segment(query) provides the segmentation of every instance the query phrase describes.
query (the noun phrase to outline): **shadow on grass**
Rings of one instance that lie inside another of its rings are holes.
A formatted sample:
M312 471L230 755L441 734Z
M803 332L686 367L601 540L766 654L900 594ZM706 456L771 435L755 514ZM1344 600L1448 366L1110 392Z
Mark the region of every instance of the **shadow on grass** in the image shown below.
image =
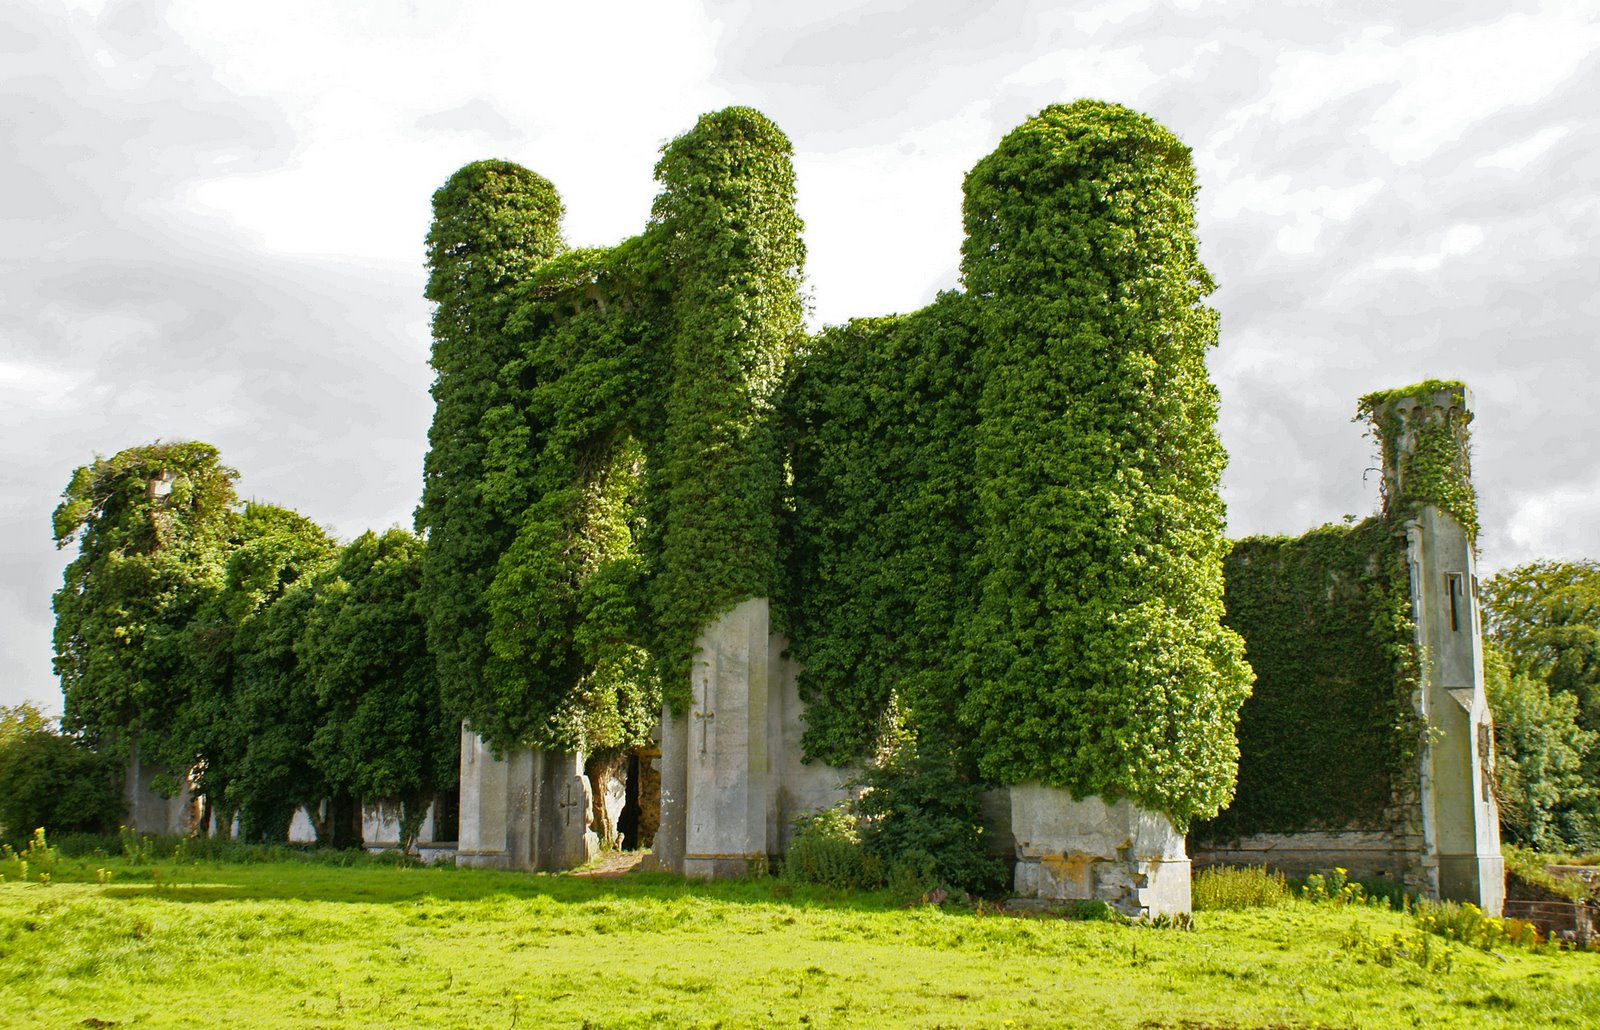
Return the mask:
M676 901L689 898L721 903L879 913L902 907L900 900L886 892L861 893L792 884L775 877L713 882L694 881L663 873L634 872L623 877L602 879L562 874L472 870L378 867L340 868L292 863L239 865L205 862L181 866L154 864L160 879L152 879L150 867L118 868L116 881L100 890L101 897L131 902L146 901L187 904L227 902L290 901L367 905L412 904L424 900L447 903L540 899L574 905L619 901Z

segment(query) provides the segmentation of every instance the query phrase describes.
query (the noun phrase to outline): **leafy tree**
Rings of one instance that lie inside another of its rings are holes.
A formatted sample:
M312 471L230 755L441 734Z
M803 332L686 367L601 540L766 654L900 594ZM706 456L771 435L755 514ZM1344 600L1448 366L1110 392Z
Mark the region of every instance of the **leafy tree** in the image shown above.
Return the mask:
M515 303L514 291L536 267L564 249L560 234L561 202L552 184L534 173L505 161L482 161L460 168L433 197L434 220L427 239L429 275L426 297L435 303L431 364L437 375L431 391L436 404L415 527L429 539L423 569L428 635L450 717L472 720L486 710L483 695L488 617L485 593L527 507L526 450L492 446L499 428L519 421L511 402L515 383L506 379L507 370L519 357L519 347L503 330Z
M459 730L442 712L436 666L427 648L422 604L423 542L398 528L380 534L367 532L341 549L337 562L318 583L295 652L323 715L310 740L310 760L325 778L335 798L400 799L404 845L413 840L433 793L456 782Z
M291 586L309 579L332 562L338 548L326 532L302 515L281 507L251 503L235 521L235 548L227 559L221 587L205 601L188 627L185 701L177 721L176 745L197 758L195 787L225 825L232 811L240 811L245 839L282 839L287 831L283 792L273 788L260 796L248 786L262 787L259 778L237 783L250 748L260 751L267 740L279 738L289 724L282 703L259 704L258 694L247 701L241 688L241 664L261 645L270 649L277 641L262 642L262 617ZM294 696L292 688L273 703ZM303 752L309 733L298 745Z
M1579 700L1581 721L1588 729L1600 731L1600 563L1589 561L1567 562L1539 561L1501 572L1484 584L1484 608L1488 633L1504 651L1513 670L1540 673L1548 678L1552 690L1571 693Z
M51 729L53 720L48 716L33 702L25 701L15 706L0 706L0 747L4 747L16 739L28 733L46 732Z
M1499 806L1502 829L1515 839L1543 850L1600 847L1600 791L1584 776L1584 758L1595 750L1600 735L1579 727L1577 699L1572 693L1553 691L1539 675L1513 671L1497 646L1485 647L1485 681L1494 723Z
M79 553L66 569L62 588L55 594L55 665L65 697L65 725L98 740L115 741L124 748L134 737L149 754L166 755L180 750L173 737L184 698L182 682L187 627L192 616L220 585L233 512L236 471L220 464L218 451L207 443L158 443L128 449L75 470L52 519L58 548L77 543Z
M1005 887L1007 867L988 853L979 779L971 749L964 746L954 722L925 722L920 726L906 724L887 732L885 753L865 770L862 781L866 788L853 807L863 818L862 842L869 853L879 856L887 870L898 864L914 872L924 882L958 887L988 896Z
M34 704L25 703L12 707L0 707L0 837L17 843L41 826L51 832L66 831L103 832L115 826L123 811L118 785L118 762L93 750L80 736L61 734Z
M1576 724L1587 732L1600 735L1600 563L1539 561L1501 572L1484 583L1483 602L1487 635L1502 651L1511 674L1546 683L1553 699L1566 694L1576 701ZM1583 774L1589 789L1600 791L1600 747L1589 748L1583 762Z

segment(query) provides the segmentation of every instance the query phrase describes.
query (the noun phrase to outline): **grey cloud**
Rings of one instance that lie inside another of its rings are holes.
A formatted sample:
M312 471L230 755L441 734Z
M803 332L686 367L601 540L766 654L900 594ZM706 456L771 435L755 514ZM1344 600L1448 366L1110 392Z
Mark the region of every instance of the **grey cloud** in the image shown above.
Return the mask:
M266 101L229 94L210 69L167 28L161 4L122 3L90 26L45 7L8 8L3 38L26 41L20 60L0 62L0 196L13 202L0 207L0 397L19 402L27 421L9 413L0 448L0 560L6 571L0 597L0 704L26 697L57 703L50 667L50 598L67 557L50 546L49 514L73 466L156 438L208 440L242 473L242 494L290 505L346 534L411 518L429 414L426 311L419 254L415 262L379 267L266 255L224 221L192 214L184 197L191 184L218 171L274 168L292 154L293 138L282 113ZM112 53L111 68L100 66L95 51Z
M1205 257L1221 283L1222 345L1213 357L1231 463L1225 481L1233 532L1293 532L1376 504L1371 445L1349 420L1360 393L1437 374L1467 378L1479 399L1475 458L1483 500L1485 565L1499 566L1560 546L1600 556L1600 523L1531 530L1510 520L1539 498L1575 498L1600 511L1593 447L1600 419L1589 399L1600 373L1594 269L1600 244L1598 57L1534 103L1489 113L1427 156L1398 163L1365 135L1397 85L1384 81L1338 94L1288 121L1238 115L1265 100L1286 53L1335 54L1377 26L1389 45L1491 23L1522 7L1481 0L1452 4L1207 4L1193 11L1155 3L1085 33L1057 5L1034 1L780 5L731 0L712 5L723 26L714 85L778 119L804 155L905 140L961 110L994 138L1059 96L1042 86L1002 85L1012 72L1055 50L1133 51L1157 76L1138 96L1110 95L1073 67L1059 70L1069 89L1133 104L1173 128L1201 157L1200 225ZM0 564L0 701L50 697L48 598L64 560L49 545L49 512L71 469L94 455L158 437L210 439L243 473L242 492L295 507L345 533L410 519L430 409L420 254L380 267L266 254L223 221L194 215L186 195L195 183L226 171L272 170L294 157L295 137L286 115L267 100L233 95L168 26L162 3L114 3L97 23L27 0L0 8L0 404L14 402L0 434ZM1309 254L1284 253L1277 234L1314 210L1316 189L1345 190L1372 181L1383 185L1341 219L1327 219ZM494 140L518 138L490 95L418 119L418 130ZM1380 259L1428 253L1459 223L1479 227L1483 242L1429 270L1376 267ZM1244 175L1288 184L1288 211L1234 210L1222 202ZM1558 125L1570 131L1521 171L1477 166L1481 158ZM950 271L932 277L927 294L955 282ZM931 273L956 261L955 243Z
M1334 55L1375 29L1388 46L1489 25L1539 5L1482 0L1450 5L1232 3L1187 9L1155 3L1085 34L1044 6L1019 0L995 6L955 5L931 14L919 6L888 3L821 13L806 5L718 4L725 26L718 73L735 94L769 110L805 150L882 143L978 100L994 138L1056 97L1024 85L994 87L1007 73L1057 49L1134 50L1159 79L1138 96L1108 96L1063 68L1060 75L1084 92L1132 104L1160 119L1203 154L1234 162L1221 170L1201 165L1201 228L1205 256L1222 285L1212 301L1224 315L1223 343L1212 363L1223 395L1222 432L1233 457L1225 482L1234 532L1292 532L1376 505L1371 445L1349 421L1359 394L1429 376L1460 376L1475 385L1478 407L1475 457L1485 519L1484 561L1490 568L1536 556L1514 540L1509 518L1529 497L1593 489L1597 471L1589 452L1600 425L1585 388L1600 379L1593 327L1600 312L1592 280L1600 223L1592 175L1600 130L1592 99L1600 90L1597 58L1536 103L1493 112L1420 161L1398 163L1366 137L1375 115L1395 97L1399 82L1380 82L1347 92L1329 82L1330 99L1286 123L1262 114L1234 126L1238 113L1269 97L1274 71L1288 53ZM1278 247L1278 231L1312 209L1308 190L1353 188L1374 179L1383 186L1342 221L1328 220L1309 254L1287 254ZM1293 208L1284 214L1219 209L1223 177L1285 179ZM1434 250L1457 223L1481 227L1483 243L1431 270L1379 269L1380 259ZM1572 130L1531 166L1518 172L1476 167L1479 159L1554 124ZM1600 554L1600 526L1568 535Z

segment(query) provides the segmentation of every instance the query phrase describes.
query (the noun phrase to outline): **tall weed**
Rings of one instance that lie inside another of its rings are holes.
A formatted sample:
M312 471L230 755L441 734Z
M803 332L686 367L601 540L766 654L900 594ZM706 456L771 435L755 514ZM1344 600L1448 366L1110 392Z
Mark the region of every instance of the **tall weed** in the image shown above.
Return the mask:
M1239 910L1257 908L1274 908L1288 904L1292 899L1292 893L1281 872L1272 872L1261 866L1231 867L1218 866L1205 869L1194 876L1191 887L1193 908L1197 910Z

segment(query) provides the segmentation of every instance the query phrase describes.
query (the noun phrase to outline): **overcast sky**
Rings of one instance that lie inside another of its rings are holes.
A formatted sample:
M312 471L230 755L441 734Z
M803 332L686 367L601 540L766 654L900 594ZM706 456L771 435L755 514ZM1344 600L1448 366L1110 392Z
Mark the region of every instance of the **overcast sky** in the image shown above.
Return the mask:
M1536 3L1424 2L1042 3L1029 0L590 3L278 0L268 5L195 0L4 0L0 23L0 704L30 698L60 710L50 663L50 598L67 557L51 545L49 515L74 466L156 438L209 440L242 472L241 493L298 508L343 536L411 521L431 412L422 244L432 191L463 163L488 156L516 160L552 178L566 199L569 241L605 245L640 230L650 207L655 151L703 112L738 102L765 110L794 140L815 325L919 307L956 282L962 174L1010 128L1047 104L1086 96L1121 102L1155 116L1193 147L1201 184L1199 227L1224 327L1210 366L1221 391L1231 533L1294 532L1376 506L1371 446L1349 420L1360 393L1435 376L1467 379L1477 398L1475 453L1487 570L1539 557L1600 557L1600 0Z

